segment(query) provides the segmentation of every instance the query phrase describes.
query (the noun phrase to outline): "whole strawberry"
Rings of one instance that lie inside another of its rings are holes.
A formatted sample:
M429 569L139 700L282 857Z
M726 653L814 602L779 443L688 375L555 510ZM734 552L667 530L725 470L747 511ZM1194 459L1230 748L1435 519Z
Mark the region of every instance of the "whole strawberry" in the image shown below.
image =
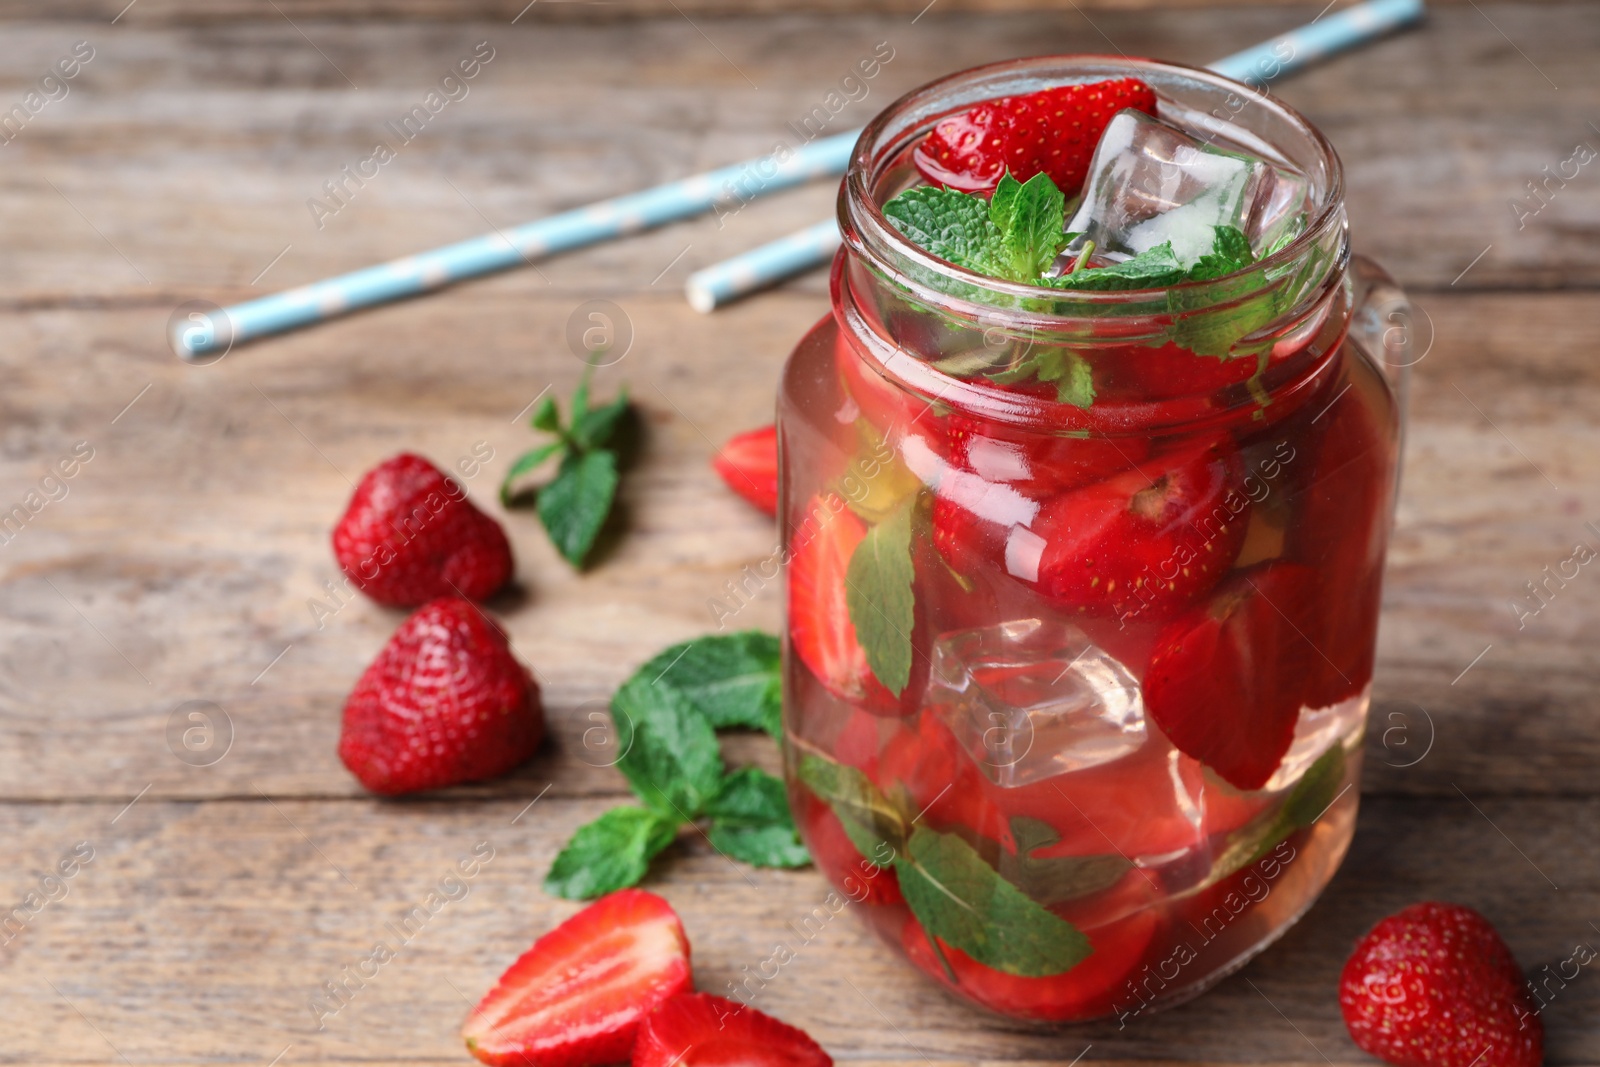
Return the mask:
M405 621L361 677L345 704L339 751L341 760L366 788L380 794L401 794L494 777L525 761L540 744L544 730L540 693L527 668L513 657L504 634L471 603L459 597L445 597L426 604Z
M1340 1002L1347 1028L1358 1046L1370 1054L1405 1067L1538 1067L1543 1058L1543 1027L1521 971L1503 940L1483 916L1465 906L1432 902L1413 905L1378 923L1358 944L1341 975Z
M1030 93L993 99L939 122L914 152L914 165L928 181L966 193L990 193L1007 170L1021 182L1043 171L1070 199L1083 184L1099 140L1111 118L1120 110L1132 107L1154 116L1158 100L1149 86L1134 78L1121 78L1092 83L1066 85Z
M414 606L450 593L482 600L503 586L512 572L511 548L500 525L469 502L463 487L420 456L403 452L372 469L362 479L332 535L334 553L344 573L373 600L389 605Z

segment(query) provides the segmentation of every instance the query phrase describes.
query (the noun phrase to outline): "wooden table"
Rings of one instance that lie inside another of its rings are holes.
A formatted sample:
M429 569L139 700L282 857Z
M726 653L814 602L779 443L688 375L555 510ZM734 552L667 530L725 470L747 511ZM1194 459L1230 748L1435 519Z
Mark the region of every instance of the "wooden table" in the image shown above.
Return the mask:
M538 889L557 844L624 794L620 775L585 762L581 736L616 684L661 646L711 629L707 598L773 547L773 527L721 487L707 465L714 441L770 418L775 375L792 343L827 307L819 274L708 318L689 311L679 292L685 272L824 216L834 194L823 184L775 197L725 220L685 223L185 367L165 349L163 323L182 300L236 301L764 151L882 40L895 57L837 121L842 130L931 76L1015 54L1112 49L1204 62L1310 18L1318 5L1004 10L1005 3L886 6L761 4L771 15L732 16L687 0L594 6L475 2L461 22L432 0L272 4L144 0L113 21L125 0L0 5L0 106L18 102L78 40L94 57L0 149L0 512L26 501L58 460L92 448L69 481L47 483L0 555L0 813L5 859L0 906L26 909L0 951L0 1060L69 1063L467 1062L454 1031L475 998L534 937L573 909ZM1599 939L1597 565L1587 566L1521 619L1511 605L1583 543L1600 549L1600 161L1588 164L1522 225L1509 205L1583 143L1600 147L1600 22L1590 5L1479 3L1437 8L1424 28L1283 82L1278 91L1326 130L1345 158L1356 243L1410 285L1423 312L1403 500L1390 563L1360 830L1345 868L1302 924L1202 1000L1118 1030L1114 1022L1047 1034L990 1020L949 1001L846 919L831 923L766 990L759 1005L808 1029L840 1059L889 1062L1109 1059L1297 1063L1361 1061L1336 1011L1335 975L1353 939L1381 915L1420 898L1453 898L1489 913L1531 972ZM526 511L503 516L518 555L518 590L491 605L544 682L551 738L540 756L506 780L396 803L361 792L334 754L342 697L400 618L359 598L318 624L308 606L336 576L327 534L361 471L404 448L448 465L482 447L494 454L468 487L495 515L498 476L532 437L519 416L543 389L570 392L581 367L563 339L573 309L597 297L625 308L637 340L602 382L631 384L647 425L643 462L622 489L629 533L587 576L573 575ZM817 873L737 870L687 835L651 880L684 914L702 988L721 991L821 902L826 886ZM306 204L483 40L495 51L479 78L319 229ZM481 841L494 860L321 1030L309 1003ZM1553 1064L1600 1063L1600 977L1586 971L1558 991L1545 1012ZM225 757L205 767L179 761L168 734L188 701L210 702L232 730ZM779 592L768 588L740 620L775 629ZM733 738L729 760L774 763L770 742ZM66 883L41 881L76 846L94 856Z

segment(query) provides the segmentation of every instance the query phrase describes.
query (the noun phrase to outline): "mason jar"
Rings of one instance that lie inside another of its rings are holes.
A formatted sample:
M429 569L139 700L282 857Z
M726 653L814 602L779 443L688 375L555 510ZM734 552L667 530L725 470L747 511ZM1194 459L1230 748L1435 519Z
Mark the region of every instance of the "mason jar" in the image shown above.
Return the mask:
M907 94L865 128L843 184L837 213L845 241L831 272L831 311L799 343L785 367L779 401L781 521L788 578L784 705L786 773L793 807L816 862L856 912L911 964L960 997L1005 1016L1061 1022L1113 1015L1124 1021L1197 994L1259 952L1307 910L1342 861L1354 829L1384 561L1399 456L1400 387L1409 344L1405 298L1376 265L1350 257L1340 161L1320 132L1276 98L1205 70L1122 57L1064 56L1015 61L962 72ZM918 248L888 222L880 206L918 181L910 149L941 118L997 97L1130 75L1156 89L1161 118L1302 176L1309 206L1299 236L1240 273L1161 289L1101 292L1051 290L971 273ZM1087 387L1063 400L1063 376Z

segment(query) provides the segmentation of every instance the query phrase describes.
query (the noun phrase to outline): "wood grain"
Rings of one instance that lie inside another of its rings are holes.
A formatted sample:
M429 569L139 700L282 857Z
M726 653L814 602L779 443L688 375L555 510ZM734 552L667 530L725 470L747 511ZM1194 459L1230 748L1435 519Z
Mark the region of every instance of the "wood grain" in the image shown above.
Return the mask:
M180 300L239 300L763 151L880 40L897 55L838 124L855 125L902 91L953 68L1013 55L1111 47L1202 62L1306 20L1307 9L1243 4L1221 16L1177 3L1153 17L1116 0L1064 12L945 0L913 25L916 3L869 15L787 3L771 18L724 18L715 2L538 5L513 27L514 4L413 1L269 6L142 0L112 27L118 3L0 4L0 42L0 111L80 39L97 50L78 78L0 152L0 516L83 442L93 455L0 548L0 909L19 904L80 840L96 857L0 951L0 1060L47 1063L463 1063L454 1027L501 967L570 907L537 889L560 841L624 793L595 719L615 685L659 648L715 626L706 601L773 550L773 526L719 486L706 461L726 435L770 419L776 373L794 340L827 309L820 275L707 318L689 311L678 292L685 272L826 215L833 192L819 183L716 220L689 222L238 351L210 367L183 366L164 349L163 325ZM1389 566L1361 828L1348 861L1306 923L1204 999L1117 1031L1115 1023L1047 1033L989 1019L945 999L843 916L801 952L758 1003L813 1032L838 1058L863 1064L1068 1062L1092 1045L1085 1062L1364 1063L1338 1022L1333 985L1347 947L1377 917L1417 898L1457 899L1488 912L1533 973L1595 938L1596 686L1597 575L1586 567L1532 614L1511 605L1582 542L1600 547L1600 381L1592 326L1600 312L1600 184L1588 167L1519 231L1507 201L1581 139L1600 144L1593 8L1569 3L1440 6L1427 27L1286 81L1279 91L1326 130L1344 154L1356 241L1414 288L1420 309L1405 479ZM341 700L400 617L361 600L330 601L328 531L361 471L404 448L452 465L478 447L494 454L467 482L475 499L505 522L518 558L518 586L489 605L540 675L552 729L545 751L507 779L403 803L365 798L333 756ZM642 456L623 484L624 534L582 578L557 559L531 515L499 508L496 480L530 439L525 408L545 389L569 392L582 368L564 341L568 316L592 297L616 301L634 327L634 346L599 387L630 385L645 419ZM721 990L823 899L819 875L734 868L688 835L651 879L686 916L702 988ZM304 203L484 39L497 53L473 87L318 231ZM320 1031L309 1000L484 840L494 860ZM1600 989L1587 973L1560 990L1547 1011L1551 1065L1594 1064ZM193 700L232 728L225 756L205 767L180 762L168 732ZM736 623L776 629L778 590L763 589ZM774 763L770 741L734 736L729 761Z
M537 889L554 842L601 809L603 801L546 798L517 818L524 802L224 801L196 804L143 800L111 825L122 804L7 805L0 812L10 850L25 867L48 867L80 841L90 841L95 857L0 955L6 997L0 1003L7 1055L26 1062L116 1060L107 1043L132 1063L267 1062L290 1044L289 1063L383 1060L465 1062L454 1032L474 1000L536 935L574 909ZM785 941L796 957L761 989L756 1004L807 1029L837 1056L890 1063L1068 1061L1092 1044L1094 1059L1206 1062L1367 1063L1342 1029L1334 993L1342 955L1372 921L1416 898L1442 897L1486 909L1525 965L1536 969L1599 937L1585 919L1599 908L1587 828L1600 813L1595 801L1476 799L1482 813L1459 796L1434 800L1369 799L1352 853L1310 916L1261 957L1198 1001L1154 1015L1049 1032L993 1019L956 1003L891 955L847 908L807 941L801 923L824 905L828 887L815 872L763 872L734 867L691 835L667 855L650 884L680 910L694 946L697 983L722 991ZM1556 993L1547 1010L1551 1064L1590 1063L1600 1032L1600 986L1582 977ZM434 892L461 898L441 903L373 979L331 1017L312 1010L312 996L395 934L390 928ZM460 887L439 884L484 841L494 857ZM4 889L19 898L38 880L18 871Z

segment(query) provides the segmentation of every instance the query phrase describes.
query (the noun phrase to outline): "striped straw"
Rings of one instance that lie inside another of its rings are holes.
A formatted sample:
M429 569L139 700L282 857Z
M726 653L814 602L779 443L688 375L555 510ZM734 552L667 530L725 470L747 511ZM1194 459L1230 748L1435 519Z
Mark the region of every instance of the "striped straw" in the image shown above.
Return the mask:
M781 163L773 155L749 160L486 235L204 314L192 314L172 327L169 340L178 355L192 359L222 351L239 342L332 318L350 311L437 289L443 286L721 207L733 210L752 199L823 176L843 174L859 131L851 131L804 145Z
M1420 20L1424 12L1423 0L1370 0L1229 56L1210 65L1210 70L1257 87L1346 49L1377 39L1390 31ZM686 280L686 296L692 307L703 313L829 262L840 244L836 220L829 220L695 272Z

